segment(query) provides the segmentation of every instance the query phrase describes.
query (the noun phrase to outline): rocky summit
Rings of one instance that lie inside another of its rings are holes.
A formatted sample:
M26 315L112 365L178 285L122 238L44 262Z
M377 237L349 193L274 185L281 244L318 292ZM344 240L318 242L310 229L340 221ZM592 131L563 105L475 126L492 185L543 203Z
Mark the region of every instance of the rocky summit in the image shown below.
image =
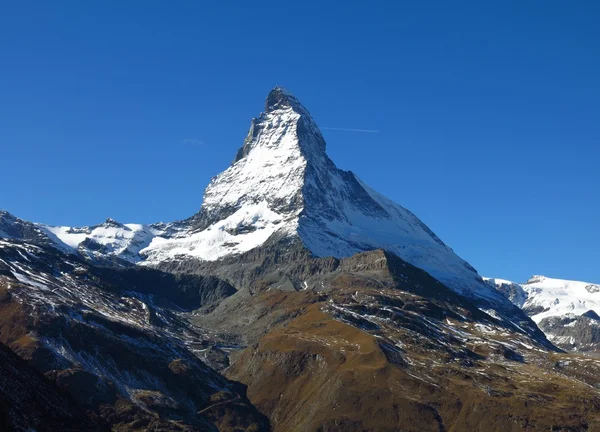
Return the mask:
M351 172L338 169L326 152L326 143L311 113L288 91L277 86L268 94L263 112L254 120L231 165L208 184L199 212L182 221L150 224L121 223L111 219L85 227L51 226L26 221L0 211L0 353L7 358L0 379L0 397L6 407L0 413L0 420L7 430L43 430L44 421L63 430L168 431L441 431L600 430L600 360L581 352L597 353L599 311L592 302L600 291L595 285L569 285L581 295L577 301L553 300L561 285L539 278L522 285L483 278L411 212L373 190Z

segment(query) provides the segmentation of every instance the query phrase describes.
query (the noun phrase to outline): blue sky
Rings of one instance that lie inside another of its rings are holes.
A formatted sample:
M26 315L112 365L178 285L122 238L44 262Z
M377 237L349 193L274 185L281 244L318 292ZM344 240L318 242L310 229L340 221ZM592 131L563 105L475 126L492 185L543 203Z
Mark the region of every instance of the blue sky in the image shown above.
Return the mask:
M205 184L229 164L243 140L252 117L259 115L268 91L276 84L285 86L299 98L323 128L373 129L378 134L323 129L331 158L342 168L353 170L370 185L414 212L460 255L474 265L481 274L523 281L533 274L600 282L600 171L600 6L594 1L416 2L309 2L121 2L81 1L33 2L2 2L0 13L0 206L23 218L51 224L87 225L97 223L109 216L124 222L168 221L187 217L199 209Z

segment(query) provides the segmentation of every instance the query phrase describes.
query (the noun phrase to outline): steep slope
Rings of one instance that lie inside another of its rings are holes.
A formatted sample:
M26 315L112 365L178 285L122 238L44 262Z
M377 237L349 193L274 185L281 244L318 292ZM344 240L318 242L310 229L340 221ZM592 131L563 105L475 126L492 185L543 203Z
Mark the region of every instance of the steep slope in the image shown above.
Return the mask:
M532 276L524 285L501 279L487 279L488 283L495 287L504 294L516 305L524 310L540 327L552 342L565 349L600 353L600 285L584 282L555 279L542 276Z
M22 432L36 430L42 432L60 431L74 432L109 431L108 427L97 421L89 418L67 395L36 371L4 345L0 343L0 430L5 431Z
M82 409L90 410L100 416L115 430L187 430L266 430L267 422L245 398L243 386L226 379L201 361L196 352L209 337L204 330L190 325L185 318L189 310L209 306L236 291L217 279L165 274L153 269L119 269L97 268L74 255L66 255L52 248L0 239L0 340L75 399Z
M189 257L210 261L246 252L274 240L296 238L316 257L332 256L340 259L365 250L384 249L392 252L408 262L425 270L442 282L461 293L495 305L506 303L505 299L483 282L475 270L448 247L412 213L370 189L351 172L339 170L326 154L325 142L311 115L292 94L277 86L267 97L265 112L252 121L249 133L231 166L211 181L205 192L201 211L190 220L191 233L168 239L157 237L141 253L149 258L147 263L157 263Z

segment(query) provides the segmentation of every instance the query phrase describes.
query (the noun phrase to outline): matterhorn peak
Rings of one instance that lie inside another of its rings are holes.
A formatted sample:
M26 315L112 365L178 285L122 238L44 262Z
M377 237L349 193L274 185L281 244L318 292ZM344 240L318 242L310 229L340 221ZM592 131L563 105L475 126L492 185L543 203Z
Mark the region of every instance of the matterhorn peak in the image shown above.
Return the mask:
M291 108L296 111L303 113L308 113L308 112L291 92L285 88L280 86L275 86L269 93L265 102L265 112L271 112L280 109Z
M287 148L287 152L298 150L309 159L325 157L325 141L313 118L308 111L291 92L277 85L268 95L265 102L265 112L261 113L259 117L252 119L250 128L243 145L238 151L234 160L235 163L246 157L254 148L263 153L270 150L278 150Z
M342 258L368 250L383 249L426 271L457 291L472 294L492 301L502 296L482 280L469 264L457 256L415 215L369 188L351 172L338 169L325 152L325 142L316 123L306 108L287 89L277 86L267 95L265 111L252 121L250 130L232 165L212 180L206 189L200 212L190 220L190 235L153 241L142 253L150 263L191 255L201 260L212 261L246 252L266 244L273 244L282 240L298 240L313 256Z

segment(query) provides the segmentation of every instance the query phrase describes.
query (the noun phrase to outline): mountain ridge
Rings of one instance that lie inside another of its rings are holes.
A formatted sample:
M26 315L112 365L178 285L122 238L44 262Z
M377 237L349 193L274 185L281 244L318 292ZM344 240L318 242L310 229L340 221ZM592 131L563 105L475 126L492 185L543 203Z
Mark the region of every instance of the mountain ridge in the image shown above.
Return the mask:
M566 350L595 353L600 352L600 321L598 317L600 313L600 285L593 283L552 278L540 275L534 275L524 283L517 283L503 279L484 278L489 284L504 294L507 298L531 317L553 343Z

